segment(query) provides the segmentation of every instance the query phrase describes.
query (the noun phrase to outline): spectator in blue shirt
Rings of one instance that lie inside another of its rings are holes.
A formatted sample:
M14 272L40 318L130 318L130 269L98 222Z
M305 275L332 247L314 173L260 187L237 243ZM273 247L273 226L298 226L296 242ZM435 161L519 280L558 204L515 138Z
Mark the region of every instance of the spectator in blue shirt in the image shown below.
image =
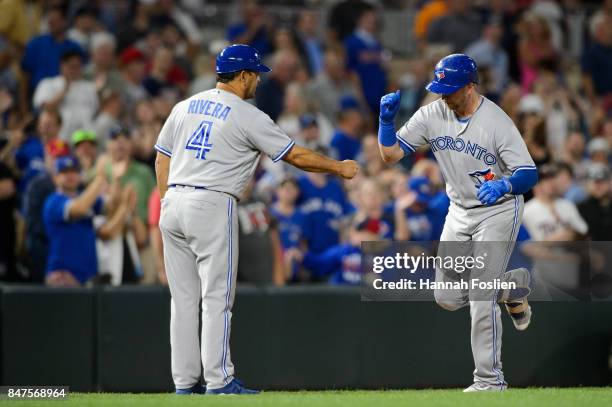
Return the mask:
M287 177L281 181L276 190L276 201L270 210L270 215L277 220L281 243L283 250L299 246L302 236L303 214L296 208L296 202L300 192L296 179L292 177Z
M250 0L242 2L242 11L243 21L230 26L227 31L226 38L231 43L247 44L255 48L263 56L267 55L271 50L271 43L269 38L267 17L262 8L258 5L256 1Z
M350 205L347 200L341 184L337 179L322 173L308 173L298 179L299 188L301 193L298 202L300 210L304 213L303 235L310 251L319 253L339 243L340 239L341 225L344 218L350 210Z
M503 34L503 26L496 20L491 20L485 27L479 40L469 45L464 52L475 60L480 70L485 70L488 74L489 79L487 88L485 92L496 99L501 95L509 79L509 61L507 52L503 48L501 42Z
M69 51L77 51L83 53L82 49L78 43L67 38L66 33L67 24L66 13L63 7L57 6L50 8L46 14L49 33L32 38L25 48L24 55L21 64L24 71L29 77L29 86L30 92L34 91L41 80L45 78L58 76L60 72L60 57L65 53Z
M290 249L289 255L293 260L302 265L309 270L313 280L318 281L324 280L331 284L340 285L355 285L360 284L363 275L361 243L364 241L374 241L378 240L378 235L365 229L358 229L366 225L357 225L357 227L351 229L348 234L349 237L348 242L335 245L320 253L316 253L312 251L303 252L296 248Z
M440 236L446 214L443 204L437 203L434 205L437 196L434 192L433 187L427 177L420 176L410 178L408 185L409 192L397 199L395 203L396 223L397 230L396 236L397 240L426 241L438 240Z
M92 219L95 214L103 213L104 202L100 195L102 189L105 183L104 172L104 160L99 160L96 176L84 191L79 192L82 180L77 159L71 156L57 158L55 162L55 181L57 188L56 192L49 196L44 205L43 216L45 227L49 241L49 252L46 270L46 281L48 285L59 286L75 286L85 283L97 274L96 235Z
M18 190L20 194L24 193L30 181L44 169L44 146L41 140L36 133L29 132L15 152L15 163L21 175L18 185Z
M345 39L344 44L347 55L347 68L352 71L356 72L359 77L363 93L370 110L378 117L380 98L385 94L387 87L387 73L384 66L383 59L383 49L382 45L375 35L377 28L377 16L374 9L367 9L361 13L358 20L357 27L353 34Z
M25 246L27 257L26 264L30 272L29 281L40 283L44 282L49 245L43 218L43 211L46 200L56 189L53 181L52 174L56 158L70 155L69 145L59 138L48 138L46 136L58 134L61 123L59 113L45 110L39 118L39 130L41 138L49 141L45 141L45 166L29 183L22 197L23 199L22 205L25 224Z
M598 11L592 18L590 24L591 43L585 52L582 59L582 67L585 79L585 87L588 96L592 98L605 96L612 93L612 78L610 74L612 70L612 30L610 27L612 24L612 17L603 11Z
M341 109L338 115L338 124L331 141L331 146L334 151L335 155L338 160L357 160L362 148L361 144L361 140L364 122L356 100L352 98L344 98L341 103Z
M299 15L297 23L297 38L303 50L309 75L313 77L319 74L323 67L323 55L324 47L318 36L318 16L316 12L312 10L303 10Z
M30 131L20 146L15 153L15 163L21 174L18 186L19 192L23 194L27 191L29 183L41 173L45 171L45 152L49 143L58 138L62 124L62 118L60 112L54 109L48 108L41 110L37 117L36 126L35 130Z
M564 162L557 163L558 170L556 178L558 191L560 196L576 204L579 204L587 199L588 195L584 187L577 181L571 166Z

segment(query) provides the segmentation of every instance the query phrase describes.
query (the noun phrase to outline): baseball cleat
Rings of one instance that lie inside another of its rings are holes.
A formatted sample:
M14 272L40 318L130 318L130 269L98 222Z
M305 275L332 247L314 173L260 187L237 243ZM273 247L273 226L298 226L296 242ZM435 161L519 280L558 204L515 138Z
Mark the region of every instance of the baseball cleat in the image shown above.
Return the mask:
M507 272L507 281L516 283L516 288L500 290L498 300L500 302L507 302L520 301L529 295L531 291L530 287L531 277L529 271L525 268L519 268Z
M206 394L206 388L200 384L198 384L186 389L176 389L176 390L175 394L180 395L202 394Z
M526 298L516 301L509 301L505 303L506 310L507 310L511 318L516 329L520 331L523 331L527 329L531 321L532 311L527 299Z
M215 389L210 389L206 390L206 395L227 395L231 394L248 395L259 394L260 392L259 390L255 390L246 388L239 380L234 378L230 383L225 386L221 388Z
M507 390L507 386L494 386L484 383L480 382L476 382L467 388L463 390L464 393L475 392L499 392Z

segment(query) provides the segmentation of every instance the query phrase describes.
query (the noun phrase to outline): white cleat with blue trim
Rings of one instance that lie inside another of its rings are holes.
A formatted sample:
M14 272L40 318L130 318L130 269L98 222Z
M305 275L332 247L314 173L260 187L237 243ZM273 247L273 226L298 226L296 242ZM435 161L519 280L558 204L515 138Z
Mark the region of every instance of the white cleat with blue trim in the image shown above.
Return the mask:
M502 386L495 386L481 382L477 382L462 391L465 393L474 392L501 392L506 390L507 386L506 385Z

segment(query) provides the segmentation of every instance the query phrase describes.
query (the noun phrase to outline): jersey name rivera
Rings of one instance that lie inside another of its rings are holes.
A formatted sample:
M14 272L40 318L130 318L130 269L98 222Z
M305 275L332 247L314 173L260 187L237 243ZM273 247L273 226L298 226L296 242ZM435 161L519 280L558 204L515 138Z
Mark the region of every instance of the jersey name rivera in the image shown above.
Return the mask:
M199 114L211 116L218 119L226 120L231 110L231 107L223 105L222 103L214 102L207 100L200 99L190 100L188 107L187 114Z

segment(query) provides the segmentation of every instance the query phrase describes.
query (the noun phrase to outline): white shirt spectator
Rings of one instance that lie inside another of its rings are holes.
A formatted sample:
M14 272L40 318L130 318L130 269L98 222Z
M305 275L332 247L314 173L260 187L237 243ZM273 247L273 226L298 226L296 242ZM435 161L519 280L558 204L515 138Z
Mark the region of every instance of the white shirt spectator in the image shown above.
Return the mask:
M580 234L586 234L588 231L588 226L579 213L576 207L571 201L564 199L556 199L552 205L548 205L540 200L534 198L525 204L523 222L533 241L546 241L549 237L563 228L568 228Z
M68 140L73 131L80 129L91 129L93 119L98 109L99 104L94 82L83 80L78 80L71 83L67 92L59 106L60 111L63 123L60 135L64 140ZM34 107L38 109L55 98L62 92L66 85L66 80L62 75L50 78L45 78L38 85L34 93L33 102Z

